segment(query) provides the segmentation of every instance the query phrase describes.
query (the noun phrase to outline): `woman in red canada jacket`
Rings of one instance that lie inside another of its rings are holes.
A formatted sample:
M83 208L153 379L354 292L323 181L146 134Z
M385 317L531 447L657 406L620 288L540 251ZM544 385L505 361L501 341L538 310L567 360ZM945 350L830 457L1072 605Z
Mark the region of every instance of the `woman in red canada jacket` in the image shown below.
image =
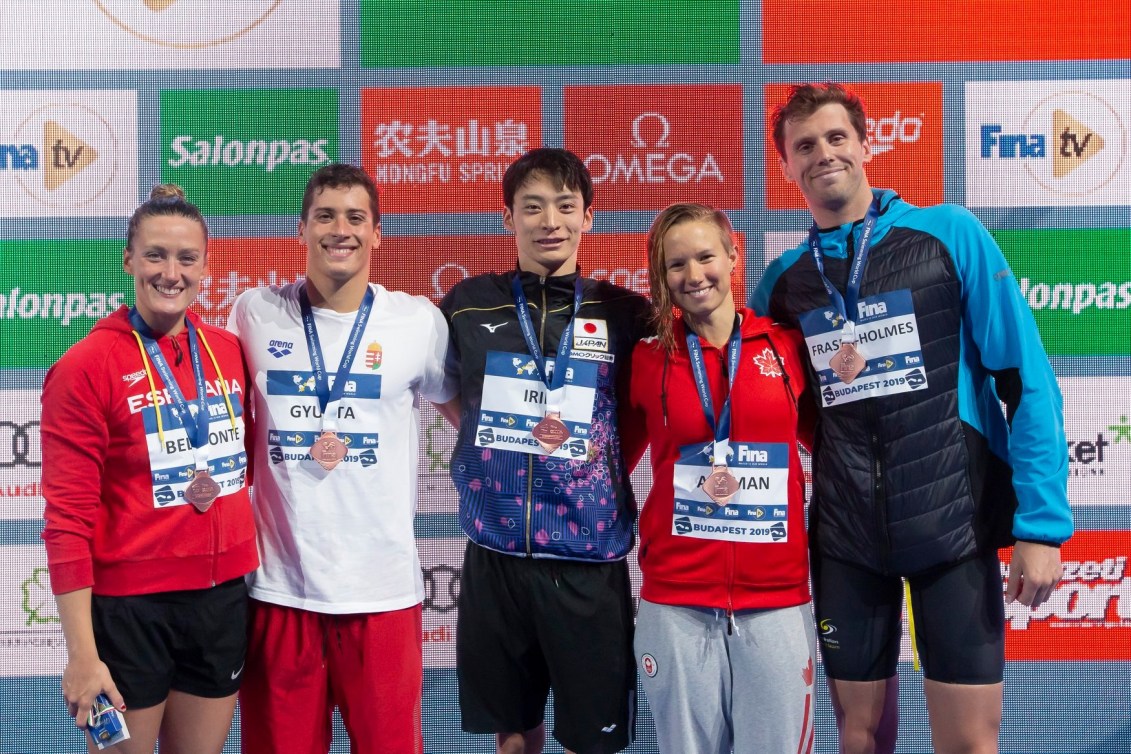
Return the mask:
M47 561L68 650L61 688L77 727L87 728L96 695L104 694L123 714L131 738L116 745L115 751L152 753L159 734L163 750L220 754L231 723L246 644L246 589L242 578L259 564L248 489L244 416L247 376L238 341L225 331L206 325L188 310L207 271L207 232L203 217L176 186L158 186L130 220L122 263L134 280L136 303L102 319L50 369L44 381L41 425Z
M804 476L797 445L811 437L811 415L799 416L799 406L806 406L801 336L735 305L729 285L738 263L731 224L722 212L701 204L674 204L657 216L648 235L650 281L657 336L638 343L633 355L629 404L621 421L644 427L650 443L653 485L641 512L639 563L644 576L634 644L644 688L654 715L661 751L805 752L812 746L813 637L804 510Z

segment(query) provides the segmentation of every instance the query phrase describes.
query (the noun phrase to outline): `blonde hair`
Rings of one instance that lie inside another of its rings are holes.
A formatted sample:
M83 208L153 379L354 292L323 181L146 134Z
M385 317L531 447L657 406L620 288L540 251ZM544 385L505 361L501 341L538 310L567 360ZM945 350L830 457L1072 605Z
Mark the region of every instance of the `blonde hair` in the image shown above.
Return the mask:
M658 214L650 227L647 238L648 266L652 311L650 320L659 341L669 354L674 353L676 348L674 332L674 308L666 280L664 241L667 233L674 227L686 222L708 222L718 227L722 244L728 254L735 254L734 230L731 222L724 212L709 205L698 203L676 203L670 205Z

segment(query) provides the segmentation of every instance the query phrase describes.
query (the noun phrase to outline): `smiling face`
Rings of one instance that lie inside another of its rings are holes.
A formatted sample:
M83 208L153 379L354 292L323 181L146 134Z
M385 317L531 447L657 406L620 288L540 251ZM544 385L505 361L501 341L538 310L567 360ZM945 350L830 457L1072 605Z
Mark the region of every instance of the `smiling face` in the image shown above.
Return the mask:
M504 208L503 217L504 226L515 234L519 269L545 276L561 276L577 271L576 257L582 234L591 228L593 219L592 208L585 208L583 196L579 190L567 187L557 187L554 182L541 173L534 173L516 191L513 206Z
M872 153L868 141L857 134L843 105L834 103L822 106L807 118L786 121L784 125L784 155L779 162L785 179L796 184L803 194L818 226L826 228L863 219L873 198L863 165L872 159Z
M203 226L197 220L177 215L153 215L145 218L139 223L128 247L124 251L123 262L124 270L134 278L136 307L143 320L157 333L176 334L183 328L185 313L196 297L201 279L207 275L206 236Z
M353 185L339 188L327 186L315 193L305 217L298 226L301 243L307 248L307 277L314 286L326 296L331 292L352 285L363 289L368 281L371 251L379 246L381 228L373 215L370 196L363 186Z
M691 323L725 322L728 326L733 320L735 308L731 293L730 280L737 261L737 251L724 245L722 231L716 224L703 220L692 220L672 226L664 235L663 242L665 276L672 303L679 308Z

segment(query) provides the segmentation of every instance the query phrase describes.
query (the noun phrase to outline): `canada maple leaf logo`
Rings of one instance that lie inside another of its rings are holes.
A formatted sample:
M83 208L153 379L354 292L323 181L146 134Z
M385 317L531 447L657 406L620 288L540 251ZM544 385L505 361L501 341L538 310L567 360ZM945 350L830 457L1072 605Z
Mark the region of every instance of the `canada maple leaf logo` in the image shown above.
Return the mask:
M770 348L765 348L761 354L758 354L753 357L753 362L760 370L760 375L771 377L781 377L783 373L781 365Z

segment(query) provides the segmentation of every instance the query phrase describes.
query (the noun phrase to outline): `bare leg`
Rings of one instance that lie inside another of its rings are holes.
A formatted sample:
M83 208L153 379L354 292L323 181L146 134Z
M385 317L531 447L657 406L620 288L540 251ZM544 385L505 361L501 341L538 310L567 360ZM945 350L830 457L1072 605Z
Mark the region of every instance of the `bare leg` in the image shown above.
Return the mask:
M166 703L162 703L151 707L136 710L130 709L124 714L126 725L130 733L130 739L115 745L111 750L119 754L153 754ZM99 751L84 729L88 752L94 754Z
M933 743L936 754L997 754L1002 716L1003 683L974 685L954 684L925 680L924 685Z
M544 723L532 729L521 733L502 733L496 734L496 748L497 754L542 754L545 740L545 728Z
M236 695L220 698L205 698L172 690L166 703L166 710L160 733L161 754L220 754L228 737L236 701Z
M839 732L841 754L892 754L895 749L898 727L898 680L896 675L884 680L866 682L846 681L829 679L829 687Z

